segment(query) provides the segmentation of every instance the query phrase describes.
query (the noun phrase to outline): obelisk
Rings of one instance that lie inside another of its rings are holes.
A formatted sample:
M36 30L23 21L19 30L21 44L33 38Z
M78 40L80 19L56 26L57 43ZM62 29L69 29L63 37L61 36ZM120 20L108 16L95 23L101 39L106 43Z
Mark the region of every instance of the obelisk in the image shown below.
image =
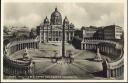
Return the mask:
M63 24L62 29L63 27L62 32L62 58L65 58L65 22L63 22Z

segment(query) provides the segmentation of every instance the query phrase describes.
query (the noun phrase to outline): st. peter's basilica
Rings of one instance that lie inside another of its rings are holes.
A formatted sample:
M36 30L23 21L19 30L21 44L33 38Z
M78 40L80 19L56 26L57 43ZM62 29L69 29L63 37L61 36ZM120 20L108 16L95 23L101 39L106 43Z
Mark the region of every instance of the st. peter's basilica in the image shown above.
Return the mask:
M74 35L74 24L70 23L67 17L65 16L64 20L63 21L62 16L61 14L58 10L56 7L55 10L51 15L50 21L46 15L46 19L45 17L44 22L41 23L40 26L37 26L37 35L39 36L40 42L58 42L62 41L62 30L64 26L65 29L65 41L68 42L69 42L73 39Z

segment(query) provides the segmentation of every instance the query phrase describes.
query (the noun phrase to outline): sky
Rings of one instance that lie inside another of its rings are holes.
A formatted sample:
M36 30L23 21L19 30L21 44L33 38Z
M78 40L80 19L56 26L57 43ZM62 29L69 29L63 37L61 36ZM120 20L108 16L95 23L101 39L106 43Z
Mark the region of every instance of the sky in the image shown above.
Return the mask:
M5 3L4 6L4 25L9 26L16 26L20 27L22 26L26 26L30 28L36 28L36 26L40 25L43 21L46 16L50 19L51 14L57 6L59 12L61 13L63 20L66 15L68 19L68 20L76 26L74 27L79 29L83 26L87 27L90 26L105 26L115 24L120 26L123 27L124 21L124 4L122 3Z

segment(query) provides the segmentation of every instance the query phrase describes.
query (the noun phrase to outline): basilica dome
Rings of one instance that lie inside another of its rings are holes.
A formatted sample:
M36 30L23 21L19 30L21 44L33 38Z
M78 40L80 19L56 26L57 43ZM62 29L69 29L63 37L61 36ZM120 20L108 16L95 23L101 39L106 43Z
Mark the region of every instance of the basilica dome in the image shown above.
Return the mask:
M55 10L51 15L51 21L50 19L51 25L61 25L62 23L62 18L61 14L57 9L56 7Z

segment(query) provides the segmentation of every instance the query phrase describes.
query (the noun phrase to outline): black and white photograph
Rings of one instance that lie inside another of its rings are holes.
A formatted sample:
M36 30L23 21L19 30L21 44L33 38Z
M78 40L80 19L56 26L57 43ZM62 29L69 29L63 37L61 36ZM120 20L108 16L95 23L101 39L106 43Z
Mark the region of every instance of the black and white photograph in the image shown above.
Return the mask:
M86 0L82 2L75 1L69 0L70 2L63 1L53 0L54 2L48 0L38 1L33 1L18 0L21 2L17 2L8 0L3 1L2 3L3 9L2 14L1 37L2 42L1 45L2 52L1 53L1 79L4 81L25 81L25 80L34 82L35 81L43 82L44 80L49 82L50 80L57 81L84 81L82 82L90 81L88 82L95 81L115 81L119 82L126 81L127 77L127 33L126 17L125 12L126 7L125 0L111 0L114 2L103 2L108 0L103 0L96 2L92 1L90 2Z

